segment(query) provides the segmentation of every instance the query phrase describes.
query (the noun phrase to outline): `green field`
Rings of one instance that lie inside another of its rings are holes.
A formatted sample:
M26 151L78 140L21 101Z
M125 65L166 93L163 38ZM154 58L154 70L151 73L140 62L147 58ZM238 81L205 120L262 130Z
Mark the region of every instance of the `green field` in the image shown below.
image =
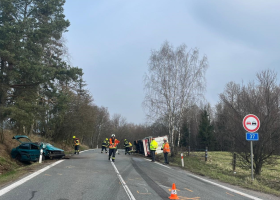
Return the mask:
M262 169L261 175L254 175L254 181L252 181L251 176L251 168L243 168L239 167L237 162L235 173L233 172L232 161L232 153L228 152L208 152L208 160L209 161L205 162L205 152L192 152L188 157L186 152L184 155L184 169L197 174L206 176L224 182L259 191L266 193L275 195L280 196L280 156L276 157L277 163L273 165L264 165ZM169 157L171 165L176 165L181 166L181 159L180 154L175 157ZM157 155L157 160L163 161L164 159L162 154Z

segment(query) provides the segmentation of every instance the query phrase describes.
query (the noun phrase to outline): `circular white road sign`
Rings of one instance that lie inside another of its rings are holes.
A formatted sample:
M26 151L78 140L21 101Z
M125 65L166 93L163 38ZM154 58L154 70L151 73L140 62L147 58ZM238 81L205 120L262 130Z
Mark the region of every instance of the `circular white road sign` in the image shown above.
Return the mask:
M252 114L249 114L245 116L243 120L243 127L244 127L246 131L251 132L255 132L259 129L260 125L260 121L258 117Z

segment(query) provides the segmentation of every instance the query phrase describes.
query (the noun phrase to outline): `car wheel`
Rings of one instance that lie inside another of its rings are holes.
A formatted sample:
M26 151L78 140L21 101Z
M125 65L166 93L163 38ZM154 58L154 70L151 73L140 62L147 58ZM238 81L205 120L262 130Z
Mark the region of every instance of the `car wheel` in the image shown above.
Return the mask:
M16 159L19 161L21 161L21 154L17 154Z

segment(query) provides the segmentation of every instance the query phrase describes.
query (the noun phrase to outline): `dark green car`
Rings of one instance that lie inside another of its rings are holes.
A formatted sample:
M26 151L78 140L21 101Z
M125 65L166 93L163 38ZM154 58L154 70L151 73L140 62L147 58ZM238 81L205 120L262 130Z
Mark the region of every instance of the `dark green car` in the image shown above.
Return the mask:
M56 157L57 158L61 158L65 156L64 150L55 147L48 143L44 143L32 142L27 136L21 135L17 135L19 136L14 136L13 139L15 139L21 143L17 148L12 149L11 154L12 158L16 158L20 161L33 161L35 162L39 160L40 152L41 149L43 149L42 159L48 158L51 159Z

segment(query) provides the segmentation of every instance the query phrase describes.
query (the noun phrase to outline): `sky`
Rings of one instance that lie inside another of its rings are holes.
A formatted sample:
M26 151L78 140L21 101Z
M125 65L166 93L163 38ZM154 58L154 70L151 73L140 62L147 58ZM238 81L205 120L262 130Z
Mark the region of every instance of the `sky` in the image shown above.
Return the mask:
M209 66L206 73L206 87L205 98L213 107L219 102L219 93L223 93L226 84L232 81L239 84L256 80L256 74L268 69L274 70L278 75L278 84L280 79L280 0L274 0L175 0L113 0L109 1L99 0L66 0L64 7L64 14L71 24L64 36L69 53L71 65L83 69L84 74L83 78L97 106L107 107L110 115L119 114L126 119L128 123L141 124L147 123L142 103L145 95L143 77L148 71L148 61L152 50L159 50L166 40L175 48L183 44L187 45L188 49L199 48L200 56L207 55Z

